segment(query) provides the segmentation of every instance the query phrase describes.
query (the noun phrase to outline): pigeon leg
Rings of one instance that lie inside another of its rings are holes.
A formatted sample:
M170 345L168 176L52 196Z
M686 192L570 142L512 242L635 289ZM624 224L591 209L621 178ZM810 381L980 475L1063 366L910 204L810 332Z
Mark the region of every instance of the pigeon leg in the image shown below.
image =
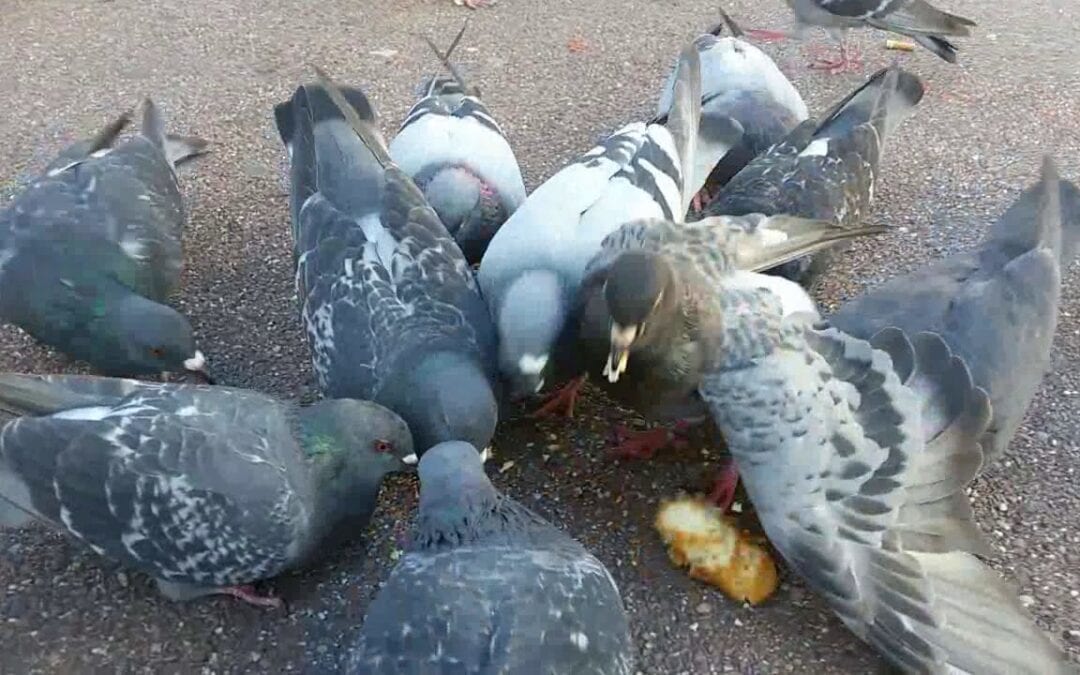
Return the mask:
M656 452L668 446L682 447L686 445L685 433L690 424L683 419L674 424L671 428L663 427L641 432L631 432L623 425L616 426L613 431L616 439L616 445L610 450L615 456L626 459L651 459Z
M233 586L223 587L219 589L220 593L232 596L254 606L278 609L283 606L283 601L278 597L269 594L265 595L260 594L250 585Z
M809 68L824 70L830 74L838 74L850 70L854 70L862 65L861 56L857 52L853 55L850 54L845 40L840 40L840 59L820 59L809 64Z
M715 503L726 515L730 510L739 480L739 474L733 461L727 460L722 466L719 473L715 479L713 488L708 497L709 501Z
M573 419L576 401L588 376L583 375L575 378L555 392L540 408L529 414L529 418L541 418L555 415L558 411L562 410L565 417Z
M748 29L743 32L751 37L764 42L773 42L785 40L791 37L787 31L760 29Z
M703 186L693 197L691 203L691 209L695 212L701 212L712 200L712 196L706 187Z

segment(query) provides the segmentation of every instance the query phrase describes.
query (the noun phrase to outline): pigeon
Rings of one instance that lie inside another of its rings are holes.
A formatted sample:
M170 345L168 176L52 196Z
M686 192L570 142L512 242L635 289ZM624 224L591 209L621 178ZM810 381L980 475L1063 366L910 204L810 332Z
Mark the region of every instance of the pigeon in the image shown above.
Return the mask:
M681 54L673 108L665 123L630 123L561 170L534 191L494 237L480 265L478 278L499 332L499 366L514 399L541 391L546 383L559 381L562 374L551 357L559 344L571 339L563 337L565 327L574 323L570 315L586 265L599 250L602 239L625 222L648 217L677 218L685 214L690 197L701 187L686 184L683 177L691 175L700 109L700 62L697 48L689 44ZM569 401L570 407L582 382L580 378L559 391L548 405ZM731 147L741 134L732 129Z
M634 672L634 653L627 618L617 585L605 566L576 541L517 502L499 493L484 473L481 458L470 444L448 441L428 450L419 461L420 503L410 546L371 604L346 672L367 675L406 673L568 673L596 675L627 675Z
M779 280L796 293L802 288L785 279L728 285L730 271L716 270L716 300L722 309L716 361L708 365L699 390L732 454L748 494L771 544L816 593L820 594L849 629L902 671L925 673L1075 673L1064 652L1036 624L1004 581L976 556L991 550L975 524L965 490L984 460L979 442L993 415L987 393L973 383L968 368L939 335L886 328L865 342L819 320L813 311L785 315L783 300L768 287Z
M910 334L927 331L937 333L969 367L975 383L989 394L995 418L981 444L988 465L998 460L1007 449L1050 363L1050 349L1057 325L1062 273L1075 260L1080 242L1080 191L1074 183L1059 180L1052 160L1045 159L1041 180L1026 190L992 226L986 238L974 250L958 253L887 281L841 306L829 319L830 323L853 337L867 340L883 328L895 326ZM1060 213L1046 211L1054 206L1046 193L1060 184Z
M824 27L840 47L840 59L826 59L813 63L811 67L824 69L835 74L857 65L860 61L849 54L845 38L848 29L858 27L870 27L909 37L948 63L956 63L958 50L946 37L968 37L976 23L968 19L939 10L924 0L785 0L794 13L796 26L794 33L780 31L752 30L747 33L766 40L785 39L792 36L802 40L811 27Z
M479 263L493 235L505 221L526 199L526 190L517 160L499 125L481 100L479 91L466 83L449 59L467 27L465 23L444 56L429 39L428 43L453 76L432 75L420 84L421 98L411 109L388 148L394 163L414 181L457 242L470 265Z
M690 205L697 212L736 174L750 161L780 141L800 123L808 118L809 112L803 98L768 55L742 39L744 32L721 8L723 23L694 40L701 58L702 86L702 109L698 137L698 160L706 163L695 170L708 172L708 177ZM658 101L657 117L662 119L670 112L676 70L672 70ZM713 138L721 140L722 159L712 164L700 148L707 148ZM733 119L743 131L740 142L730 149L724 146L730 136L729 128ZM718 37L726 23L733 37Z
M374 400L404 417L421 451L444 440L464 440L485 448L493 436L498 414L498 382L495 329L463 254L413 181L392 162L377 126L374 110L361 90L346 87L341 90L321 76L320 83L300 85L290 100L275 106L276 124L291 161L291 202L298 295L319 390L326 397Z
M620 443L615 449L618 455L645 458L676 440L686 426L707 420L708 412L697 391L707 364L713 361L720 316L714 300L715 290L709 270L719 264L739 270L735 278L755 283L764 278L786 302L785 313L814 311L803 292L790 293L786 279L752 273L839 242L885 231L879 226L845 228L828 221L756 214L746 216L718 216L687 224L656 220L629 223L604 239L601 251L587 269L579 300L581 323L573 350L588 372L614 400L652 421L677 424L673 431L663 428L632 434L617 430ZM725 510L730 506L738 476L726 466L714 489L713 499Z
M140 132L123 140L118 138L132 117L126 112L93 137L66 148L0 214L0 318L72 358L83 360L105 375L144 376L185 370L196 372L209 379L205 357L196 347L192 329L186 317L165 303L179 285L182 266L182 236L186 215L176 176L177 165L206 152L207 142L198 138L167 134L161 110L149 99L144 100Z
M880 71L835 106L820 122L810 119L800 124L783 141L752 161L732 179L702 212L706 215L784 214L814 219L830 220L843 227L854 227L866 218L876 187L884 144L899 124L907 118L923 96L924 88L918 77L896 66L891 66ZM813 288L830 261L832 250L823 254L795 259L771 272Z
M0 408L19 416L0 428L0 524L18 526L35 517L76 538L99 554L151 575L166 598L181 601L212 594L228 594L258 605L279 606L280 599L259 595L248 584L299 566L324 552L325 544L362 533L374 509L381 478L416 461L408 428L396 414L372 402L345 399L325 400L303 408L248 390L217 386L154 383L96 376L40 376L0 373Z

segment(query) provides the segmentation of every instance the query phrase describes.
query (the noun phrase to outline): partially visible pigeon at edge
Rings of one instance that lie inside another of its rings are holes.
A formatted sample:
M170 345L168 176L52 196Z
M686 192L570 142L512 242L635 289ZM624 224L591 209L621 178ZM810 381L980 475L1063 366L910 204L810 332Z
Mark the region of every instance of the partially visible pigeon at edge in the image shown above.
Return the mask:
M1027 189L992 226L982 243L974 250L958 253L887 281L842 305L829 319L832 324L854 337L868 339L880 330L893 325L910 334L926 331L937 333L969 367L975 383L989 394L995 416L982 443L987 466L1001 458L1016 432L1050 364L1050 351L1058 321L1062 274L1075 261L1080 242L1080 191L1074 183L1058 179L1056 170L1048 159L1041 180ZM1058 201L1044 199L1047 191L1060 182ZM1059 213L1048 212L1059 204Z
M728 284L729 273L721 269L715 277L718 301L723 309L717 357L700 389L725 440L769 541L813 590L822 595L846 626L896 667L911 672L1010 673L1077 673L1063 649L1037 626L1012 589L980 557L991 552L976 523L965 490L985 462L981 444L994 414L987 393L973 382L968 367L939 334L886 328L865 342L819 320L816 311L785 315L782 301L764 285ZM1043 180L1040 211L1060 233L1059 188L1055 180Z
M495 363L495 330L464 255L411 179L392 162L377 126L374 111L363 92L345 86L338 91L325 77L318 84L301 85L290 100L275 107L275 119L291 161L291 197L298 294L318 385L324 397L373 399L405 418L420 452L444 440L464 440L484 449L491 441L498 416L498 376Z
M616 583L607 569L578 542L514 500L497 491L483 471L482 460L474 447L459 442L439 444L420 459L420 505L409 547L369 607L362 632L345 672L361 675L388 675L400 673L551 673L583 675L628 675L634 672L634 651L627 617Z
M177 289L183 264L182 237L187 216L175 172L179 164L206 152L206 140L167 133L162 112L150 99L144 100L140 131L126 138L119 137L132 118L126 112L94 136L65 148L0 214L0 318L19 327L43 343L108 375L143 376L195 370L209 379L206 359L196 346L193 331L186 317L165 303Z
M390 472L404 469L415 457L409 429L397 415L379 405L359 400L325 400L303 408L252 391L218 386L153 383L93 376L46 376L0 374L0 410L18 417L0 428L0 526L21 526L34 517L70 535L99 554L152 576L163 594L173 600L186 600L210 594L229 594L256 605L279 605L276 597L260 595L246 585L299 566L324 553L327 545L361 536L374 510L381 479Z
M399 168L411 177L457 242L470 264L479 263L491 239L506 220L526 199L526 190L517 159L498 122L481 100L479 89L467 83L450 59L467 27L465 23L444 55L429 39L429 44L451 75L430 75L420 85L421 98L409 111L397 134L390 142L389 153Z

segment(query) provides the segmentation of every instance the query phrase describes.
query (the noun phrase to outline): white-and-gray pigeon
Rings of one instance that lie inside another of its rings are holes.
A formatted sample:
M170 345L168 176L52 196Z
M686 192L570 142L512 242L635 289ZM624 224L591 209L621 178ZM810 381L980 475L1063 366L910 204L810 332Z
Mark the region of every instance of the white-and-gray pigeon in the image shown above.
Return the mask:
M368 401L337 399L301 408L252 391L223 387L153 383L101 377L1 374L0 409L20 416L0 429L0 524L17 526L34 516L73 536L99 554L151 575L164 595L177 601L222 592L256 604L277 605L276 598L256 595L246 584L273 576L307 562L335 539L360 536L374 510L381 478L415 460L411 436L404 422L393 412Z
M449 60L465 30L467 23L458 34L444 56L429 40L430 46L453 76L431 75L422 82L420 88L421 99L412 107L389 146L389 153L399 168L411 177L457 242L470 265L479 263L491 239L506 220L526 199L526 190L516 157L495 118L481 101L478 89L469 85Z
M885 144L893 132L912 112L923 96L924 88L918 77L894 65L880 71L835 106L820 122L810 119L800 124L784 140L753 160L732 179L703 211L704 215L783 214L813 219L830 220L843 227L855 227L866 219L875 191ZM771 271L811 287L831 259L831 251L796 259Z
M69 146L0 213L0 318L21 328L40 341L109 375L152 375L185 369L206 374L206 360L196 347L191 325L183 315L165 303L178 287L183 263L182 238L186 215L176 176L177 165L206 151L205 140L168 134L160 111L149 98L143 103L140 133L118 140L131 115L124 114L94 137Z
M409 551L401 559L371 605L347 672L367 675L461 673L475 674L517 673L599 675L628 675L633 672L633 649L628 622L617 586L607 569L580 544L525 507L497 491L483 471L482 460L474 448L464 443L443 443L428 451L420 460L420 505Z
M695 171L708 174L691 205L692 210L700 210L735 175L752 160L780 141L809 115L807 107L799 93L768 55L742 38L745 33L721 8L723 23L694 40L700 54L702 85L702 107L697 144ZM677 63L660 94L657 111L658 118L664 118L670 110L677 69ZM735 147L729 147L732 120L738 123L744 133ZM715 162L716 152L706 152L711 144L718 141L721 159ZM719 37L725 23L733 37Z
M674 108L665 123L630 123L554 175L534 191L497 234L480 264L478 279L499 331L500 368L515 397L532 394L557 378L553 353L570 316L586 265L599 250L602 239L624 223L646 217L678 218L685 214L688 202L700 186L688 185L683 178L691 174L701 104L699 51L692 45L684 48L679 65Z
M823 27L840 45L840 59L822 59L811 65L837 74L859 63L858 59L851 56L845 42L846 32L851 28L870 27L909 37L947 62L956 63L957 48L946 37L968 37L976 22L940 10L924 0L785 0L793 12L796 26L793 34L781 31L752 30L747 32L763 39L783 39L793 36L801 40L811 27Z
M1047 160L1041 181L1028 188L993 225L984 241L974 250L962 252L894 278L844 304L828 319L832 325L855 337L868 340L881 329L895 325L910 334L929 330L942 336L953 352L965 360L976 384L988 392L995 416L982 445L987 464L994 462L1006 451L1050 364L1050 351L1058 320L1062 273L1075 260L1080 244L1080 190L1068 181L1059 181L1054 167ZM1051 206L1044 197L1049 186L1060 183L1060 216L1042 211Z
M905 672L998 673L1077 673L1064 651L1039 628L1004 581L976 556L990 551L977 527L964 491L984 461L980 443L994 415L986 392L973 383L968 368L937 333L907 334L893 327L879 332L868 343L818 321L815 311L785 315L782 299L769 288L779 281L798 293L799 287L785 280L730 284L731 272L718 266L710 270L720 311L717 358L705 376L700 390L729 449L770 542L798 574L827 601L847 627ZM1057 185L1044 192L1054 203L1043 209L1060 229Z
M375 121L375 113L363 93L353 88L332 89L340 104L331 99L329 82L299 86L291 99L275 107L277 126L291 161L291 200L298 294L319 387L324 396L373 400L399 413L409 425L420 452L444 440L464 440L485 448L493 436L497 418L496 336L490 316L463 254L412 180L392 162Z

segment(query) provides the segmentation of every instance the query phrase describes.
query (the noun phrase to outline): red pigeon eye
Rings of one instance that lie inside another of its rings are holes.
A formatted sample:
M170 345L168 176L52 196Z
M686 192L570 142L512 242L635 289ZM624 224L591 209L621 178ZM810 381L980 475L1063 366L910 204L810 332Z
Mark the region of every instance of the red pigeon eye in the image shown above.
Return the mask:
M375 441L374 446L374 450L378 453L389 453L392 451L393 447L391 443L387 441L379 439Z

